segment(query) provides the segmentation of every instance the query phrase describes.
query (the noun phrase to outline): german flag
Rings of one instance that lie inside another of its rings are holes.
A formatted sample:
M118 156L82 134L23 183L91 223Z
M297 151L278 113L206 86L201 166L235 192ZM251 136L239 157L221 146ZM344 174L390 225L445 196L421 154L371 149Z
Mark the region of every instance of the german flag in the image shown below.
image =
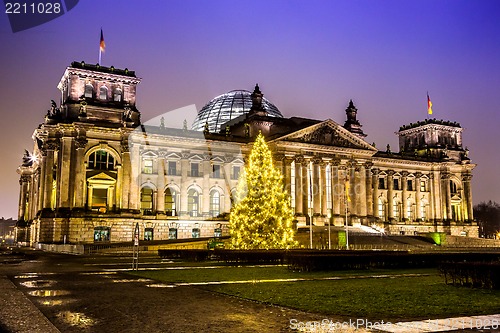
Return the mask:
M100 41L100 51L103 52L105 51L105 43L103 35L103 32L101 28Z
M432 103L430 99L429 95L427 92L427 96L428 110L428 114L431 115L433 114L432 105Z

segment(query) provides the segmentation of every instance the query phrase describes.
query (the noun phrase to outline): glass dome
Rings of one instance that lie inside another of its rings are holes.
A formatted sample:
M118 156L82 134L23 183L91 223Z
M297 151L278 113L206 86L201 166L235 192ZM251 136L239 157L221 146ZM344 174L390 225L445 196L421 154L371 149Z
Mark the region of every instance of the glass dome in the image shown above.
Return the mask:
M201 109L193 123L192 130L203 131L206 123L208 122L209 132L219 132L223 128L223 124L240 116L249 112L252 106L251 92L244 90L234 90L214 98ZM265 98L262 98L262 105L269 116L278 117L284 117L275 105L274 105Z

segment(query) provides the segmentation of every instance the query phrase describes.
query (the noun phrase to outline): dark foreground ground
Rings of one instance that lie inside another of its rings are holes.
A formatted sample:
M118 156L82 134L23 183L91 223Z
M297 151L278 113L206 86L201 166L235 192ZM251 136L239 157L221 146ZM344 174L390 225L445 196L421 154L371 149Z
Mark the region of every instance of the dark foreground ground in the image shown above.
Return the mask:
M124 256L77 256L25 250L23 254L2 253L0 259L0 331L9 332L211 332L297 332L290 328L290 320L295 319L299 321L321 320L322 316L266 305L213 293L191 287L164 288L154 281L136 278L123 274L121 270L130 268L132 259ZM167 265L157 257L140 257L141 267L161 267Z

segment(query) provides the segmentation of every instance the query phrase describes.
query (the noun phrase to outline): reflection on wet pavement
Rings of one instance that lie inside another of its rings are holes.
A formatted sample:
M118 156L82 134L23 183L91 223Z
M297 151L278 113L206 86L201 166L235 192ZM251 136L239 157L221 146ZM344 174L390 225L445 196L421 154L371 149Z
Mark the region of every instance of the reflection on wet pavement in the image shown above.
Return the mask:
M49 297L62 296L70 294L70 292L65 290L51 290L44 289L40 290L36 290L28 292L28 294L32 296L43 297Z
M95 320L86 316L85 314L77 312L67 311L62 311L57 314L57 317L62 320L68 324L72 326L78 326L76 327L86 328L91 326L95 324Z

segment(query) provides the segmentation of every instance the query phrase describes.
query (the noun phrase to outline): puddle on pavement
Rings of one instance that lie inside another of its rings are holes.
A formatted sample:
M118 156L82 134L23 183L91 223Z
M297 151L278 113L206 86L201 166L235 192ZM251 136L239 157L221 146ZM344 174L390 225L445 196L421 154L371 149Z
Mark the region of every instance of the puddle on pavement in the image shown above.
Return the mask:
M76 326L81 328L85 328L90 327L94 325L96 321L82 313L69 311L58 312L57 317L61 320L72 326Z
M83 275L107 275L116 274L116 272L86 272L82 273L79 274Z
M157 288L173 288L177 287L175 285L159 284L150 284L145 286L148 286L146 287Z
M55 284L56 282L57 281L49 280L33 280L29 281L21 282L20 285L21 285L28 288L38 288L49 287Z
M43 299L43 298L38 300L41 305L48 306L56 306L69 303L75 301L72 299Z
M28 273L24 275L19 275L13 277L16 279L30 279L39 277L40 276L36 273Z
M134 283L138 282L149 283L153 282L155 280L147 279L140 278L138 279L113 279L112 282L115 283Z
M70 292L65 290L50 290L42 289L40 290L36 290L28 292L28 294L32 296L43 297L47 297L64 296L70 294Z

